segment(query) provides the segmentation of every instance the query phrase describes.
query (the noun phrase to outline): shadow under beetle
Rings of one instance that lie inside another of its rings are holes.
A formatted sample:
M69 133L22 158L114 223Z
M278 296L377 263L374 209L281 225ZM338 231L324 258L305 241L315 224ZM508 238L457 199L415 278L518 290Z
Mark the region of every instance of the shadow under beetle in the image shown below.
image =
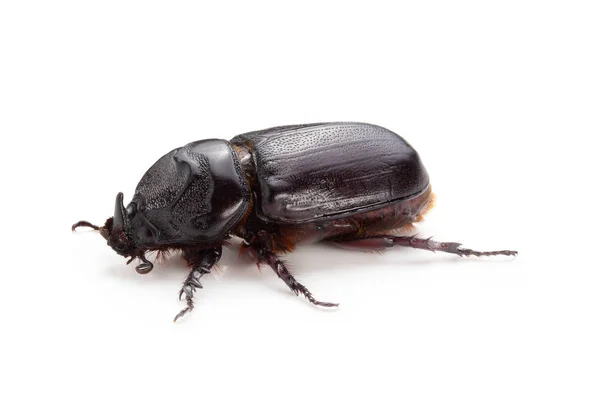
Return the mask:
M435 241L414 236L396 236L393 231L419 221L433 205L434 198L427 173L417 152L400 136L382 127L360 123L320 123L277 127L238 135L229 141L217 139L200 140L171 151L158 160L141 179L131 202L125 208L122 193L117 194L114 215L101 227L82 220L71 227L89 227L99 231L113 249L122 256L142 260L135 270L142 275L150 272L154 265L145 258L145 252L179 250L191 269L179 293L179 298L185 295L187 306L175 317L175 321L194 308L193 296L197 288L203 288L200 279L219 261L225 241L233 235L242 238L244 248L260 263L269 265L296 295L301 293L313 304L330 308L338 304L317 301L310 291L293 277L278 255L294 250L298 243L326 241L348 248L376 250L397 246L403 246L467 256L517 255L516 251L505 250L480 252L461 247L460 243Z

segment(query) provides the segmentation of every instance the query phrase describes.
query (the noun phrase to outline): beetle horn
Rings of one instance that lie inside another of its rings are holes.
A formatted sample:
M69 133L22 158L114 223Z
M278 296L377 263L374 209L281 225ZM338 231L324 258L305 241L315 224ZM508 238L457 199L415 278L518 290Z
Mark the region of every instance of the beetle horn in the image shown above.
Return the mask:
M123 193L119 192L116 198L114 215L113 220L113 225L112 229L117 231L121 230L121 231L125 229L125 225L124 218L125 210L123 204Z

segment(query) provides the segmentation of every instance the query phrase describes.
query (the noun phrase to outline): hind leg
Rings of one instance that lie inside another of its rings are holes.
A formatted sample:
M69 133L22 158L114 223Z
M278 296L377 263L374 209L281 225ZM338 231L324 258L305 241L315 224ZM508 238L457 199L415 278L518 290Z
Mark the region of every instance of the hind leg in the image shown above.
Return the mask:
M431 238L423 239L412 236L376 235L363 238L358 238L338 239L331 242L340 247L352 249L376 251L397 246L410 247L417 249L429 250L434 252L439 251L454 254L461 256L493 256L500 255L511 256L516 256L519 252L510 250L488 251L478 251L466 248L461 248L462 244L455 242L439 242L431 240Z

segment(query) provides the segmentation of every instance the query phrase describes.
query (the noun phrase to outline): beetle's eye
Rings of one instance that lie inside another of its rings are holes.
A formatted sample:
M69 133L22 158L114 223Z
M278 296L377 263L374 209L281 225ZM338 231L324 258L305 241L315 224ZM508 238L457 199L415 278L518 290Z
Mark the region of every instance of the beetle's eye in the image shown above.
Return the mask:
M127 215L131 215L135 213L136 209L136 204L134 203L130 203L126 209L126 211Z
M126 250L127 246L127 245L121 242L114 242L116 243L112 243L112 247L117 250L122 251Z

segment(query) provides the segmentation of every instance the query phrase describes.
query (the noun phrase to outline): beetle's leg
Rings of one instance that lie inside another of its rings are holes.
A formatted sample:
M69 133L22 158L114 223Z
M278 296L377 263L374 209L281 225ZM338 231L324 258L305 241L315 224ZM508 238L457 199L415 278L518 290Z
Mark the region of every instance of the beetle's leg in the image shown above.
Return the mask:
M278 277L284 281L291 290L293 292L297 295L301 294L305 296L312 304L325 307L337 307L338 303L323 302L316 300L310 291L293 277L285 265L274 253L264 247L263 249L258 250L259 257L259 261L268 264L278 276Z
M478 251L466 248L461 248L462 244L455 242L439 242L431 240L431 238L423 239L411 236L378 235L364 238L344 240L338 239L332 242L340 247L364 250L380 250L396 246L402 246L433 251L434 252L438 251L455 254L461 256L494 256L499 255L512 256L516 256L519 252L510 250L490 251Z
M185 250L183 256L186 260L192 269L185 280L179 293L179 300L185 294L187 306L183 309L175 316L174 321L175 322L184 315L189 312L194 308L193 296L197 288L203 288L202 284L200 283L200 279L203 275L211 272L211 268L218 262L221 256L222 250L219 246L218 248L198 250L200 251Z

